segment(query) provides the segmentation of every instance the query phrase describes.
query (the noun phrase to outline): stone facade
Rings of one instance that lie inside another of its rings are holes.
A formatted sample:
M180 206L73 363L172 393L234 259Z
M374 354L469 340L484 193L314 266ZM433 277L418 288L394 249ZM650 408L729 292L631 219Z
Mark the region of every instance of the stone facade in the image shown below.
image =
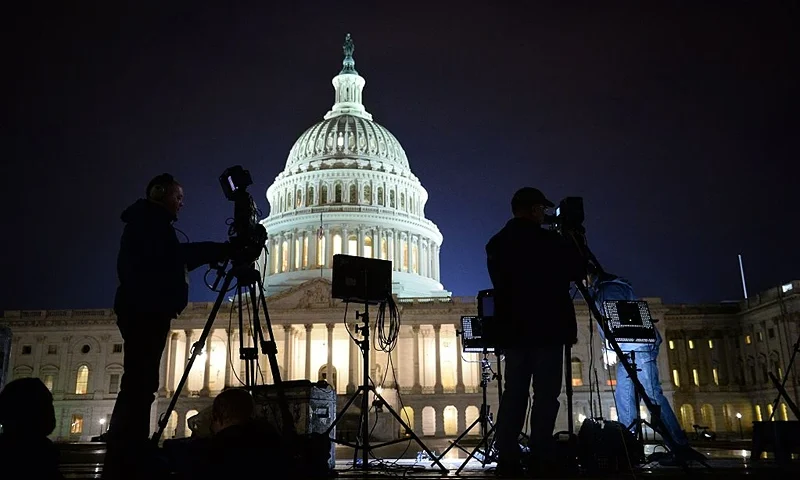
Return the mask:
M658 298L647 298L664 340L659 361L663 389L687 431L697 422L723 434L738 435L737 413L741 413L744 434L753 420L768 418L777 392L766 379L767 371L782 375L788 368L792 350L800 332L800 282L794 282L754 297L748 302L708 305L663 305ZM476 315L477 306L473 297L397 299L401 318L400 339L391 355L376 350L371 353L370 376L389 401L420 436L457 436L477 417L481 402L479 354L463 354L459 335L461 315ZM37 375L54 393L58 423L55 439L87 440L102 430L112 410L122 371L122 343L111 310L55 310L47 311L6 311L1 323L13 332L8 370L12 379ZM345 318L345 304L330 298L330 283L325 279L315 279L267 298L282 380L327 378L337 389L340 407L361 382L360 354L347 330L353 332L356 306L350 305ZM218 316L203 355L198 357L166 433L166 437L186 435L186 419L209 405L214 397L225 385L239 385L244 371L238 356L239 334L238 311L228 302ZM611 390L614 380L602 366L599 337L583 303L577 302L580 342L572 348L574 424L592 415L591 399L598 416L597 390L590 394L590 366L593 358L600 390L603 417L615 418ZM186 345L195 343L206 323L212 304L194 302L173 324L173 331L162 359L161 380L152 420L155 430L157 416L165 410L188 360ZM786 388L795 399L799 396L797 366L790 371ZM487 390L492 413L498 410L497 380L491 380ZM261 356L259 363L264 383L272 383L267 357ZM775 420L795 419L781 401L775 414ZM557 429L567 429L566 398L564 394ZM496 357L489 356L490 364L497 371ZM400 434L399 425L395 425L393 434Z

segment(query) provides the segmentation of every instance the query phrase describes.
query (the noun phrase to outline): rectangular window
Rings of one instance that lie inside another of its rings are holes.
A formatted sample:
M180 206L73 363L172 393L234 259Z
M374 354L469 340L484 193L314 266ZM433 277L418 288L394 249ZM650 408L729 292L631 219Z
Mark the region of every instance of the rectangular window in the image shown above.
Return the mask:
M71 418L70 430L70 434L81 434L83 431L83 419L82 415L77 414L73 414Z
M757 332L757 337L759 342L762 342L763 340L763 333L764 332L761 331Z
M52 374L46 374L45 376L44 374L43 382L48 389L48 390L53 391L54 383L55 376Z
M119 392L120 378L120 374L111 374L110 376L109 387L109 393L111 394L115 394Z
M714 344L712 339L709 339L708 341L708 345L709 349L713 349L714 348Z
M572 377L572 386L583 386L582 375L582 362L575 360L571 361Z
M697 386L699 386L699 374L697 369L692 369L693 383Z
M748 345L752 343L751 336L749 335L745 335L745 343L748 344Z
M693 340L688 340L688 345L689 349L694 349L694 344Z
M769 328L768 331L768 335L770 339L771 339L775 338L775 329L773 328Z
M713 378L715 385L719 385L719 381L718 370L717 368L713 368L712 370Z
M673 340L669 340L668 345L670 350L674 350L675 346L674 342Z
M755 411L756 421L763 421L762 417L762 413L760 405L755 405Z
M123 344L121 343L115 343L113 346L113 353L122 353L123 351Z
M675 386L676 387L680 387L680 384L679 373L677 369L673 369L672 371L673 377L673 382Z
M30 355L32 352L32 346L30 345L23 345L22 347L21 354L24 355Z
M58 350L57 345L51 344L52 345L48 345L48 349L47 353L50 355L54 355L57 354Z

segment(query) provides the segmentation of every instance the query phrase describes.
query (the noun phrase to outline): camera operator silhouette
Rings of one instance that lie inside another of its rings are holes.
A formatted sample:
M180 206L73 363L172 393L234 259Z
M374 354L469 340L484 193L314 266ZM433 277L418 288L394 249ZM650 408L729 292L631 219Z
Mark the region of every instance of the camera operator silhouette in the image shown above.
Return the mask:
M148 455L151 405L159 385L159 364L170 328L170 324L188 304L188 272L204 264L223 262L229 255L227 243L210 242L180 243L172 225L183 205L184 194L182 186L170 175L165 173L152 179L146 187L146 198L137 200L120 215L124 225L117 262L118 286L114 303L118 326L124 342L124 371L106 439L107 450L103 473L103 479L138 478L144 474L136 469Z
M11 479L33 478L51 480L64 478L59 471L59 453L57 448L48 438L55 428L56 422L52 394L39 378L22 378L8 383L0 393L0 423L2 430L0 437L0 455L2 459L0 466L0 477Z
M496 318L499 329L497 347L505 353L505 389L499 407L495 440L500 455L496 472L498 476L521 476L524 472L518 437L523 428L531 384L535 392L532 406L529 445L531 454L528 466L531 474L553 473L558 467L553 460L554 441L553 433L558 412L562 378L564 346L577 343L577 325L573 303L569 291L570 283L585 278L584 261L578 251L569 246L557 232L543 229L546 210L554 205L538 189L527 187L516 192L511 201L513 217L486 245L488 271L494 288Z
M662 341L661 335L656 328L656 344L620 343L620 348L627 356L634 351L638 379L644 388L647 395L660 409L661 419L673 441L666 438L664 440L671 453L658 461L664 465L676 465L675 455L683 455L684 460L706 460L702 454L690 448L687 436L680 426L677 418L663 392L659 376L657 359ZM600 271L593 263L587 265L587 283L598 310L605 315L604 302L622 300L633 301L638 300L630 283L626 280L610 273ZM617 383L614 393L619 423L635 431L634 422L639 405L637 406L633 381L619 362L614 351L607 347L604 360L610 369L617 363L616 379ZM604 332L599 328L601 337L605 341Z

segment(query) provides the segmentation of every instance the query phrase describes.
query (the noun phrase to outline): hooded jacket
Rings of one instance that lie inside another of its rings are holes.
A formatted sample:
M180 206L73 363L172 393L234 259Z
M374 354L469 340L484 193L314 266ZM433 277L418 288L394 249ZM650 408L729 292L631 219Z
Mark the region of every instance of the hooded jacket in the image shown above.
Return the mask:
M620 277L610 274L606 274L603 278L598 280L592 289L592 293L595 299L595 303L598 310L605 315L604 301L634 301L638 300L629 281ZM621 343L619 345L622 351L649 351L654 349L658 349L662 341L662 338L656 327L656 344L643 344ZM600 334L605 341L604 333L601 329Z
M495 317L499 348L506 348L573 344L577 339L577 326L573 302L569 291L570 283L585 277L585 263L576 250L572 249L558 233L544 229L534 221L520 218L512 218L486 245L488 272L494 287Z
M125 225L121 240L117 262L118 286L115 297L114 310L118 317L137 316L151 316L157 318L176 318L188 304L188 272L204 264L225 261L228 246L224 243L208 242L180 243L171 222L177 219L161 205L141 198L122 212L121 219Z

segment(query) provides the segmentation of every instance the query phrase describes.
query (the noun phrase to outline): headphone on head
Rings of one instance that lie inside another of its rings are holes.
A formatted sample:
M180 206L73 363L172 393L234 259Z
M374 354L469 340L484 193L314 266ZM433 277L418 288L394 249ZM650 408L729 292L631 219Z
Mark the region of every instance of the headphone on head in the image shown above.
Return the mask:
M177 184L173 176L167 173L164 173L154 178L149 182L146 193L147 198L154 201L160 201L165 198L171 186Z

